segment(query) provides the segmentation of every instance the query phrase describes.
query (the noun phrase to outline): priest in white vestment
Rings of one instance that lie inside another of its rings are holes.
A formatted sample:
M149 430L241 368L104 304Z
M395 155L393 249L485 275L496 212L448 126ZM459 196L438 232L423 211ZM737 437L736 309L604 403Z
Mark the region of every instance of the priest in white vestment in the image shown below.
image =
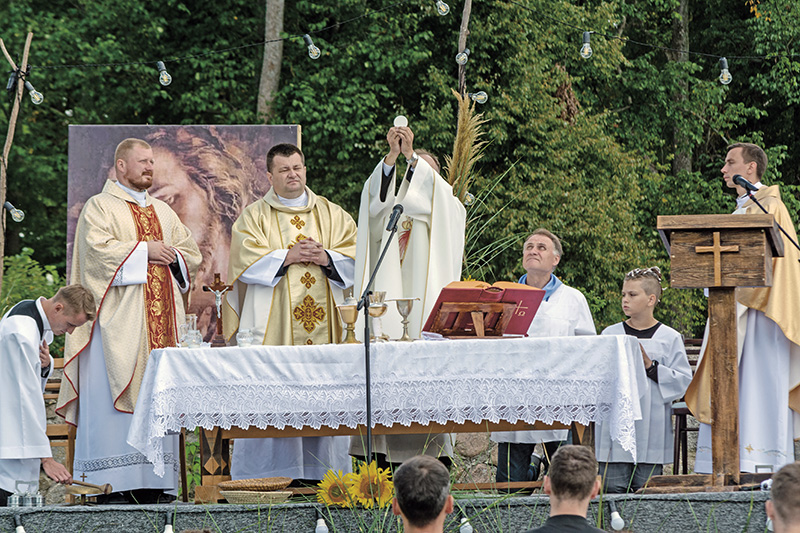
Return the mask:
M46 434L47 419L43 391L53 368L53 360L48 350L54 336L73 332L75 328L95 318L95 303L91 294L82 286L74 285L60 289L51 299L23 300L12 307L0 321L0 426L0 506L7 505L7 497L15 492L36 492L38 488L40 466L52 480L70 485L72 477L68 470L53 459L49 440ZM17 481L26 483L17 487Z
M166 460L170 467L163 478L156 475L152 466L140 452L128 444L127 435L150 350L177 345L177 327L185 321L183 294L187 292L200 262L200 252L189 231L166 203L151 197L146 191L152 184L154 161L151 146L139 139L125 139L116 148L114 166L116 181L107 180L101 193L90 198L85 205L78 220L70 279L87 287L99 303L96 321L77 329L66 341L64 374L56 412L77 427L73 471L78 475L85 474L87 482L98 484L110 483L125 502L140 503L159 501L162 491L175 496L178 487L179 453L177 435L165 437Z
M278 144L267 153L268 178L272 187L265 197L247 207L233 226L228 277L234 288L227 293L223 312L225 335L232 343L237 330L249 329L258 343L266 345L299 345L337 343L341 341L342 329L336 307L342 300L342 291L352 286L356 237L356 223L342 208L306 188L306 170L303 153L293 144ZM234 445L231 469L233 479L282 476L308 481L321 480L329 469L351 471L347 437L305 437L268 439L238 439Z
M439 163L427 152L414 150L412 130L408 127L392 127L387 135L390 151L377 165L362 190L359 214L354 296L360 298L390 234L386 227L395 204L402 204L403 210L396 234L377 273L372 291L386 291L386 299L403 298L416 298L409 316L409 335L415 339L420 338L422 328L442 288L454 281L460 281L465 239L466 211L450 185L439 173ZM405 460L422 453L435 456L450 456L453 448L448 435L394 435L390 436L373 436L373 450L379 458L397 466ZM394 340L402 335L402 318L394 304L390 303L387 313L381 318L382 331ZM402 153L410 163L396 193L397 157ZM350 454L364 456L362 437L352 437ZM363 319L360 314L356 334L363 332Z
M738 324L739 376L739 424L740 472L761 472L776 471L783 465L794 461L794 440L800 438L800 312L796 309L800 298L800 251L781 233L785 256L773 258L773 282L771 287L751 288L738 288L736 292ZM797 243L797 236L789 212L781 199L778 185L766 187L760 181L767 166L767 156L761 148L748 142L730 145L721 173L727 187L736 189L738 194L736 214L762 214L761 209L749 197L744 189L733 182L733 176L740 175L757 188L754 196ZM696 418L701 421L695 466L695 473L712 473L710 383L712 378L704 355L707 339L706 335L696 373L686 395L687 404Z
M552 337L597 334L586 298L579 290L566 285L553 274L563 255L563 249L559 238L548 230L539 228L526 239L523 248L523 267L527 271L518 282L543 289L545 294L527 333L529 337ZM560 442L567 438L568 430L532 430L534 431L496 432L491 433L491 440L498 443L498 464L496 476L497 482L512 482L533 481L538 477L541 458L533 454L536 443L542 443L546 449L545 461L549 463L549 458L556 450Z

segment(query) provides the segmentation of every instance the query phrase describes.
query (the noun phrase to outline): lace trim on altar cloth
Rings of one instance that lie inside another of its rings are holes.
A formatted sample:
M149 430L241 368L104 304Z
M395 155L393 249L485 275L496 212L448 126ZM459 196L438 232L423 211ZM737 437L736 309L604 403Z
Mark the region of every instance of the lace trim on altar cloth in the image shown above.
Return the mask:
M408 426L412 423L455 423L490 421L564 423L576 422L585 425L597 420L609 423L611 436L635 456L635 430L633 416L633 399L609 380L563 380L465 377L419 381L396 381L375 383L372 390L373 424ZM286 428L355 427L366 422L363 385L256 384L238 382L234 384L199 385L175 384L153 395L148 416L149 436L146 453L155 464L158 475L161 437L169 432L197 428L265 427ZM398 405L398 398L406 398L406 405Z
M75 459L73 467L74 472L98 472L106 470L142 465L152 464L142 453L133 453L124 455L86 460L81 460ZM164 464L170 465L176 474L179 472L179 465L173 453L161 454L161 459Z

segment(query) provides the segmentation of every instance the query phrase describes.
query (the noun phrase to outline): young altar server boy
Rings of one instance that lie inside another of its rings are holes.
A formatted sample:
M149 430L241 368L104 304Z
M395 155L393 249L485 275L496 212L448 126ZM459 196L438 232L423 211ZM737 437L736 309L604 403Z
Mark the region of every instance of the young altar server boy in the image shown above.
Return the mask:
M662 474L663 464L673 459L673 428L671 420L671 405L673 401L683 396L691 380L692 374L681 335L675 330L656 320L653 313L661 295L661 272L657 266L644 269L634 269L625 276L622 291L622 310L629 318L602 331L602 335L631 335L638 338L647 378L644 392L640 391L642 419L635 422L636 448L636 464L631 454L623 449L620 444L611 440L608 422L596 424L596 436L595 448L605 493L620 493L636 491L643 486L651 476Z

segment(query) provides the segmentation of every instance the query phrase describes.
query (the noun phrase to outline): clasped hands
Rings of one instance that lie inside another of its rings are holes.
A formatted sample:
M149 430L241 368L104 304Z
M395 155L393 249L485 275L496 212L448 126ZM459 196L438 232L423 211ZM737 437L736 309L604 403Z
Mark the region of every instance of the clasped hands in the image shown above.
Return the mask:
M320 266L327 266L329 262L329 258L322 244L317 242L311 238L307 238L299 241L290 248L287 253L284 265L289 265L297 263L314 263Z
M162 241L155 240L151 241L147 241L148 255L148 262L161 265L168 265L172 263L176 260L176 253L174 249L166 245Z

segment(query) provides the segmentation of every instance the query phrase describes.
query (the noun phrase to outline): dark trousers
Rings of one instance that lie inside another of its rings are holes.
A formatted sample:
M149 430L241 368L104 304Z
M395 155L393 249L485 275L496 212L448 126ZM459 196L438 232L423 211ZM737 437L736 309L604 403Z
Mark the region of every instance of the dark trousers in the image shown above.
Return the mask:
M545 473L549 465L549 459L562 443L555 441L544 443L545 457L540 459L534 456L535 443L498 443L498 460L496 478L497 482L537 481L542 463Z
M599 463L599 473L603 480L603 492L607 494L634 492L644 486L650 477L663 474L663 465L658 464L640 463L635 464L631 463L622 463L608 462L610 463Z

